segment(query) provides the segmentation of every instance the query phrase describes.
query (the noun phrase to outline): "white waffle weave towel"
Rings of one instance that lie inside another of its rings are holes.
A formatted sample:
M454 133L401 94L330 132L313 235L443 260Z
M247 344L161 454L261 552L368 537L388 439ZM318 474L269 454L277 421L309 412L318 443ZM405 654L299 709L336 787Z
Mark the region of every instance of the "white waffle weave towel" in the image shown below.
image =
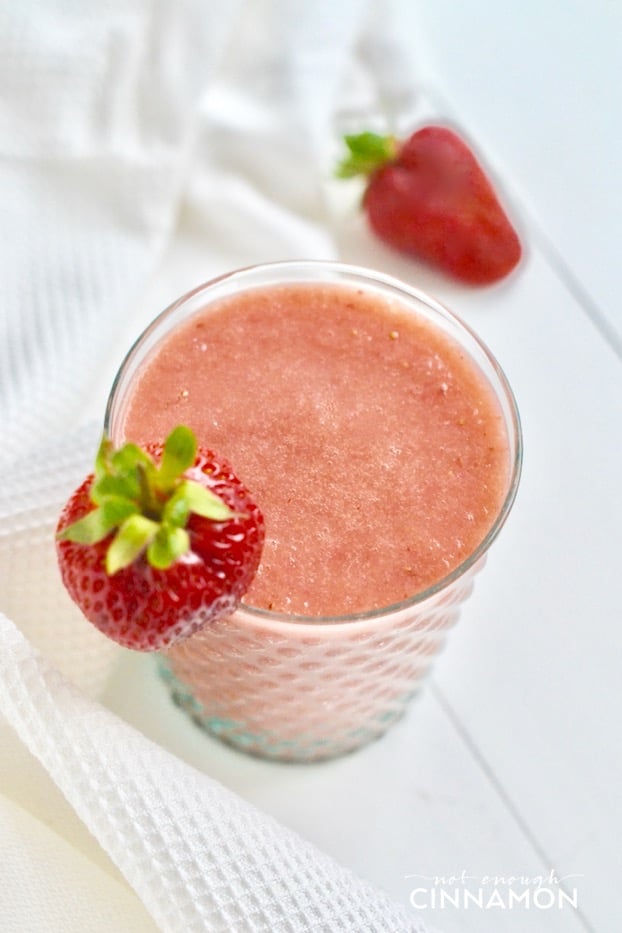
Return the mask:
M172 254L201 279L252 262L295 257L329 258L341 255L326 199L326 165L335 156L336 128L360 114L394 120L410 107L412 82L378 26L390 19L390 5L352 0L230 0L98 0L84 5L65 0L0 4L0 257L0 758L0 914L3 933L115 933L148 930L266 933L423 931L423 923L312 846L120 721L97 701L120 651L83 622L61 587L55 563L53 530L60 505L86 471L96 446L109 382L130 341L159 309L145 299L157 278L162 298L174 298L180 283L161 274Z

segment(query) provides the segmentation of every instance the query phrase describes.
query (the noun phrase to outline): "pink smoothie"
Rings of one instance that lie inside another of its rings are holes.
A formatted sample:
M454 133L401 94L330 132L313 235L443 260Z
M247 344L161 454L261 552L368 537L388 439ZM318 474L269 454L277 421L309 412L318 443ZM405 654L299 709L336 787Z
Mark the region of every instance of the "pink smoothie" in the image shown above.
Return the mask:
M500 510L508 488L510 469L507 435L498 401L477 367L453 339L397 302L350 285L299 284L258 288L211 304L170 333L139 372L119 434L140 443L163 438L178 422L192 426L201 443L225 455L261 505L266 520L266 544L258 575L245 600L248 605L308 616L348 614L395 604L441 580L464 560L485 537Z

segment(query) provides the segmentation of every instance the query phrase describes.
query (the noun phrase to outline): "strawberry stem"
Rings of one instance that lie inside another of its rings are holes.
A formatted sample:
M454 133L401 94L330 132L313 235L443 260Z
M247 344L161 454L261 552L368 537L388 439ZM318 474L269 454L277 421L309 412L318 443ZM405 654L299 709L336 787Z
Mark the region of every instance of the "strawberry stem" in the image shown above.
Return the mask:
M149 518L158 521L161 516L163 505L158 499L144 464L138 463L136 467L137 478L140 491L139 498L142 513Z
M399 142L394 136L388 135L382 136L368 131L354 135L345 135L344 140L348 153L337 166L336 176L340 178L350 178L359 175L369 176L383 165L395 160L399 151Z
M106 556L106 569L109 574L114 574L142 556L155 568L165 570L190 549L190 538L185 528L191 512L211 521L225 521L237 516L225 502L199 482L189 479L185 474L196 462L197 443L193 432L185 426L178 426L166 438L159 467L146 452L134 444L128 443L115 451L106 437L99 447L90 497L95 508L59 533L59 538L86 545L93 545L113 534Z

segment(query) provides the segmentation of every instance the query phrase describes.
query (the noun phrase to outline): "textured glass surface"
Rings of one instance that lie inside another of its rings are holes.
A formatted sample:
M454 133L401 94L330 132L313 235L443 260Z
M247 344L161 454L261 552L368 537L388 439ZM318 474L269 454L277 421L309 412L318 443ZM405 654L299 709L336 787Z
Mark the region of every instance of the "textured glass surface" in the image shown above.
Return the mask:
M459 613L460 605L472 590L473 577L483 560L444 591L414 606L370 620L341 623L315 624L271 622L242 611L195 634L160 658L160 670L178 704L205 730L232 745L259 756L288 760L315 760L345 753L383 734L402 714L408 702L419 690Z

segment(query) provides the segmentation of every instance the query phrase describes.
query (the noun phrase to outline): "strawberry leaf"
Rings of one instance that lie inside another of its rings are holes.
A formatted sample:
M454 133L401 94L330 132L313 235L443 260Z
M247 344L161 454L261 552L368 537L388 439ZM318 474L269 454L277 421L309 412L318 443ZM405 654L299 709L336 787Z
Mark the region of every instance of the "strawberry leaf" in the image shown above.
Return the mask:
M184 494L184 483L181 483L167 501L164 506L161 520L172 527L184 527L187 523L190 512L190 508L188 503Z
M95 544L102 540L121 523L138 511L135 503L125 498L112 496L102 501L99 507L89 512L82 518L68 526L58 535L60 540L67 540L81 544Z
M155 466L150 456L136 444L128 442L114 452L110 459L111 472L121 475L125 475L136 473L139 467L143 469L149 474L154 472Z
M215 494L198 483L187 480L182 482L175 495L181 495L190 512L214 521L225 521L232 518L235 514L224 501Z
M197 444L196 439L192 431L182 424L173 429L166 439L161 460L156 479L158 487L162 490L170 489L181 475L195 463Z
M93 484L91 491L91 500L97 504L100 504L110 497L120 497L131 500L137 500L141 493L141 485L136 471L123 474L114 475L112 474L105 474Z
M112 443L104 433L96 456L94 473L96 482L109 473L110 471L109 461L112 450Z
M106 554L106 572L111 575L133 563L154 538L158 531L159 527L158 523L151 520L140 514L134 514L125 520L121 525Z
M147 549L147 559L151 566L157 569L166 570L180 557L190 549L190 539L187 531L182 528L162 525L156 535L150 543Z

